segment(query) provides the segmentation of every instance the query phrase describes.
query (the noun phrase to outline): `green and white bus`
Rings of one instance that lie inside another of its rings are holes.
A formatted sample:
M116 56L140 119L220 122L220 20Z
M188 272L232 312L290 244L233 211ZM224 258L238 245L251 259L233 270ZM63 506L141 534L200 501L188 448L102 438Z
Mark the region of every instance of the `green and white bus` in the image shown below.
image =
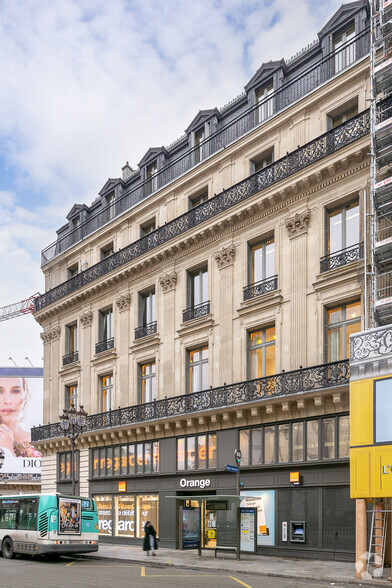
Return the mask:
M55 494L0 496L0 546L3 557L9 559L16 553L25 553L37 555L52 554L93 552L98 550L98 517L95 501L90 498L78 497Z

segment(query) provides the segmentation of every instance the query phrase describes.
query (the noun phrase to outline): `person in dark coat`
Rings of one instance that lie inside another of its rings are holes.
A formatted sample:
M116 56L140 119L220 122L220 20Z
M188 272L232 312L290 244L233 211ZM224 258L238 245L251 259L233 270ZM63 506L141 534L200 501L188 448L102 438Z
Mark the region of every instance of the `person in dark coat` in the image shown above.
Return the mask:
M156 531L150 521L147 521L144 528L145 534L143 545L143 550L147 552L147 556L151 550L153 556L157 555L154 551L158 549L158 544L156 535Z

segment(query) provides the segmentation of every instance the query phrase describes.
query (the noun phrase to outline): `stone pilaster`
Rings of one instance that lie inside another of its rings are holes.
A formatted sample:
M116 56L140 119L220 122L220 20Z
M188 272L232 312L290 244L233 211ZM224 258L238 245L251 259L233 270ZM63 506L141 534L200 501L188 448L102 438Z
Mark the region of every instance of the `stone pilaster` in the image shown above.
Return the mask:
M160 277L159 282L162 290L163 296L161 296L160 311L160 318L158 326L161 340L165 342L164 354L161 355L158 377L159 378L157 389L162 391L160 397L175 395L175 375L177 371L173 365L173 361L180 361L176 356L175 350L176 332L176 298L178 279L178 275L175 270ZM172 387L165 387L166 382L173 382Z
M130 313L132 297L130 293L120 295L116 302L117 311L114 316L115 322L115 340L114 342L118 357L116 364L115 399L115 407L119 406L123 407L128 405L129 389L129 360L130 362L129 349L130 342L134 337L134 333L130 328Z
M79 350L81 365L87 366L81 372L80 376L81 386L79 392L79 403L84 405L86 411L91 414L92 413L97 412L92 395L94 394L94 383L91 378L92 376L91 372L90 363L92 356L94 343L92 339L93 312L90 310L82 312L79 318L79 323L82 327L79 337L80 350Z
M234 264L236 256L236 246L233 244L214 253L214 258L217 263L220 275L216 281L220 292L220 296L216 291L213 297L214 305L219 304L218 317L219 315L219 382L214 382L213 385L221 385L225 382L233 382L233 322L232 318L234 313L233 295ZM212 307L212 311L215 315L216 310ZM210 372L212 375L212 366Z

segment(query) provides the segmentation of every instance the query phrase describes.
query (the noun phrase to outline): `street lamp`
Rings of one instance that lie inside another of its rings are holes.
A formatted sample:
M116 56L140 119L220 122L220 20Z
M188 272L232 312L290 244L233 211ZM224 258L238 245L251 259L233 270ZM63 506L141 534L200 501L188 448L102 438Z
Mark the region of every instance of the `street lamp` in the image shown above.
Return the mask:
M72 491L72 495L76 495L75 484L75 475L74 466L75 460L74 461L75 442L77 437L87 429L87 415L82 404L78 412L72 404L69 409L63 409L63 413L60 417L60 425L66 437L71 440L71 469Z

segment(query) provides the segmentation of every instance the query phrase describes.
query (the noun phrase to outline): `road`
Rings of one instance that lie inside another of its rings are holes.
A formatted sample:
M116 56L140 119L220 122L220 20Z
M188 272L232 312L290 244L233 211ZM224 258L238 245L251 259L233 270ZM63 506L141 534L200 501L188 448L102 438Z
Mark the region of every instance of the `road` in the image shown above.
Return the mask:
M237 588L241 586L247 588L325 588L327 584L315 581L307 581L238 574L230 575L220 572L196 571L177 568L135 564L98 560L79 559L62 557L58 559L34 559L27 556L21 556L10 560L6 560L0 557L0 588L144 588L198 588L211 585L215 588ZM333 586L348 586L348 584L337 584Z

